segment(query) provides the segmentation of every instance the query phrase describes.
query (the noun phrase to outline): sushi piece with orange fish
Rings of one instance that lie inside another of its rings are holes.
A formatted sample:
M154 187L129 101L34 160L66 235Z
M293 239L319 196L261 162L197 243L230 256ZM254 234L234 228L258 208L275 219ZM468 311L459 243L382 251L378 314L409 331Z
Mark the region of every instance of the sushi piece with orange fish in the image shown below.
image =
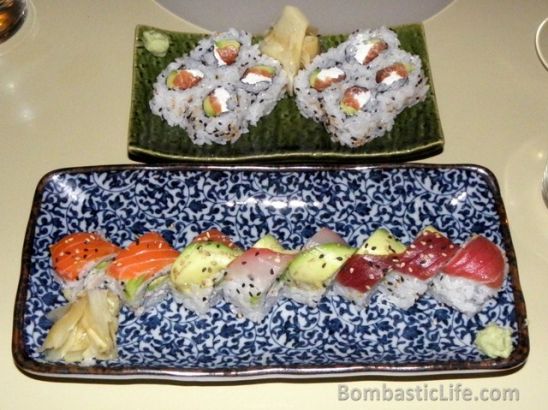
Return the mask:
M109 264L116 256L120 252L120 248L107 240L101 235L97 233L83 232L76 232L65 236L57 242L50 246L52 265L57 277L63 288L63 293L67 299L73 300L86 289L91 289L101 287L105 281L105 271Z
M126 248L119 252L106 271L107 275L112 279L116 290L127 306L138 314L141 314L164 299L169 293L168 275L172 265L179 254L158 232L148 232L138 238Z

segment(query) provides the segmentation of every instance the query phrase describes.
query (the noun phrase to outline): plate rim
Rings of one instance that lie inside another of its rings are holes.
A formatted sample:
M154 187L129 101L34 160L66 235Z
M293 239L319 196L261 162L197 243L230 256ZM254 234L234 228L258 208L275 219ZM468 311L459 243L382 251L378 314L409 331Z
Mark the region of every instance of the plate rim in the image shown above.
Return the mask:
M211 162L218 163L240 163L250 161L259 160L272 162L281 160L287 164L301 160L317 161L335 161L343 159L347 161L367 161L372 164L390 160L399 162L424 159L442 153L445 145L445 140L436 93L424 27L423 22L417 22L392 26L389 28L416 26L421 36L424 40L424 51L428 73L429 85L433 103L433 109L439 133L435 141L408 149L385 152L370 153L366 151L358 152L300 151L296 151L287 153L277 152L266 154L253 154L233 156L211 155L195 155L163 153L148 147L144 147L132 141L132 131L136 112L135 105L136 81L138 66L138 46L140 41L140 32L145 29L155 30L175 34L186 34L207 35L207 32L186 32L160 28L153 25L143 24L136 24L134 31L133 58L132 65L130 105L127 134L127 153L129 159L149 163L157 161L166 162L200 162L206 159ZM326 36L339 35L339 34L325 34ZM344 36L350 33L339 33Z
M505 208L496 176L486 167L473 164L444 164L407 163L401 164L362 165L342 164L324 165L316 164L294 165L215 165L177 164L164 165L136 164L121 164L59 168L51 171L42 176L36 186L26 230L21 258L20 276L16 294L12 328L12 356L17 368L26 374L48 378L110 380L162 380L204 382L226 382L274 379L318 379L322 378L379 377L437 376L447 374L489 374L520 369L526 363L530 349L525 302L519 276L517 262ZM252 171L283 172L350 171L363 171L373 169L456 169L471 170L480 174L490 186L501 223L501 229L509 265L516 313L518 343L508 359L487 359L476 362L466 362L454 360L445 362L405 363L342 364L338 363L310 365L258 366L212 369L189 367L190 368L140 366L104 367L85 367L72 364L39 362L29 357L25 350L23 330L26 297L27 297L34 232L44 187L57 175L66 174L133 171L144 170L173 172L212 171L227 171L231 172Z

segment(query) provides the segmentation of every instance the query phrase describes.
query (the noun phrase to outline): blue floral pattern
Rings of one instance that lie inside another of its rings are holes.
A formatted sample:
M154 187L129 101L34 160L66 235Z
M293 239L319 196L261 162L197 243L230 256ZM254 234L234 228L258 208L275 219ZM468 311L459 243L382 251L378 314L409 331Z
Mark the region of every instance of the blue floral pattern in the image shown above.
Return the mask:
M424 226L431 224L443 231L456 243L463 243L471 233L482 233L502 247L505 242L491 182L481 170L468 167L407 167L312 170L138 168L65 172L55 173L43 187L33 240L29 289L26 301L23 337L28 356L40 363L44 361L40 348L51 324L45 317L48 312L66 303L55 280L49 258L49 246L66 234L79 230L100 232L123 247L145 231L158 231L180 250L199 232L215 227L232 236L241 246L248 247L263 235L273 233L286 247L297 248L320 227L329 227L345 237L352 246L359 246L377 227L386 226L408 244ZM204 317L197 317L170 298L153 310L138 318L123 307L118 336L118 360L97 364L112 367L151 367L222 369L227 368L244 369L252 366L421 363L484 360L473 344L477 331L492 322L517 330L511 278L480 314L469 318L425 295L408 312L396 309L375 296L367 309L362 310L338 296L325 296L317 308L312 308L287 300L280 301L262 323L256 324L237 316L226 302L221 302Z

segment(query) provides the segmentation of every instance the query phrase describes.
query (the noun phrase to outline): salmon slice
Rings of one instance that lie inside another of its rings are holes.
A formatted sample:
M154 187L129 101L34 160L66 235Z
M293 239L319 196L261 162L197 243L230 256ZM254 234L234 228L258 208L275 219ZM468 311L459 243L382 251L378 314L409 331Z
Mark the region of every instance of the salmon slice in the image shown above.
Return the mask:
M145 280L153 276L158 272L163 270L172 265L179 254L159 233L154 232L150 232L144 234L126 248L121 251L109 266L107 270L108 275L118 280L130 280L137 277L144 276Z
M102 236L96 233L82 232L78 232L66 236L56 243L51 246L50 250L54 269L62 279L70 281L78 280L83 272L88 268L105 260L115 256L120 252L120 248L104 239Z

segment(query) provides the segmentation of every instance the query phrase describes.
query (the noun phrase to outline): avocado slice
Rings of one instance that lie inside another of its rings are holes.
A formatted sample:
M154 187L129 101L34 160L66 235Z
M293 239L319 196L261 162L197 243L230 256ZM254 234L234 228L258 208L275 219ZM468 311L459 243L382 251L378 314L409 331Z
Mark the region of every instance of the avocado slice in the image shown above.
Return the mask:
M174 89L174 81L177 76L178 72L175 70L176 71L171 71L168 75L166 79L166 85L168 89Z
M309 86L313 88L316 88L316 81L319 74L321 70L318 68L314 70L313 70L310 75L309 78Z
M215 98L211 95L207 95L203 102L203 108L204 112L207 117L215 117L219 115L219 113L215 107L212 99Z
M268 249L276 252L280 252L281 253L286 251L282 245L280 243L273 235L269 234L267 234L257 241L252 247L255 248Z
M146 275L142 275L127 281L124 286L124 294L126 298L128 301L132 301L135 297L139 291L146 279Z
M182 292L189 289L194 285L208 288L216 285L222 278L222 273L231 261L244 252L239 248L231 248L223 244L212 241L206 242L194 242L185 248L173 264L170 274L170 279L175 288Z
M357 114L359 110L352 106L341 102L340 107L343 112L344 113L348 116L352 116Z
M217 49L232 48L238 51L241 45L237 40L233 39L221 39L216 41L215 42L215 46Z
M168 275L163 275L156 278L149 282L147 286L147 291L153 292L159 288L163 285L168 281L169 277Z
M303 287L309 289L319 289L326 286L330 280L343 265L347 259L355 253L355 249L348 246L336 243L329 243L316 246L297 255L289 265L283 276L285 281L298 287Z
M383 255L398 254L404 252L407 247L393 235L388 229L382 227L374 231L371 235L358 250L356 253L360 255Z

